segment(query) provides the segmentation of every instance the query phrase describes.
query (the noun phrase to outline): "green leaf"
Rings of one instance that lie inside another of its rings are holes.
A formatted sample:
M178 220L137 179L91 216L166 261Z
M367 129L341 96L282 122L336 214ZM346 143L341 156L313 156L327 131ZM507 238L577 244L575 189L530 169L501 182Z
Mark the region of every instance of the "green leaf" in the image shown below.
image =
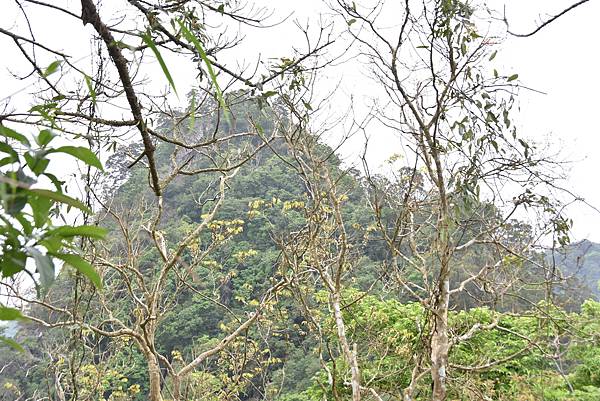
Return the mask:
M10 164L16 161L12 156L8 156L10 157L7 157L0 159L0 167L4 166L8 164Z
M29 203L32 209L34 221L36 227L40 228L44 226L50 219L49 212L53 204L52 200L44 197L34 196L29 197Z
M495 51L490 55L489 60L490 61L491 61L495 58L497 54L497 50Z
M64 182L65 181L60 181L56 176L50 173L45 172L43 175L50 179L50 180L54 185L57 190L58 191L62 191L62 185Z
M13 193L7 194L4 197L3 202L3 206L6 212L7 213L12 216L16 216L25 206L27 204L28 198L23 192L27 191L21 188L16 188Z
M23 232L26 236L30 236L31 235L33 231L33 227L28 219L26 218L24 214L18 213L15 217L19 222L22 226Z
M91 97L92 97L92 102L95 103L96 103L96 92L93 87L91 77L86 74L84 74L84 77L86 84L87 87Z
M509 82L513 81L517 79L518 79L519 74L514 74L510 76L509 76L507 80Z
M52 131L48 129L44 129L43 131L42 129L36 138L36 141L39 145L43 147L50 143L57 135Z
M91 210L84 204L80 201L63 194L64 193L41 189L27 189L26 192L62 203L75 207L87 213L91 213Z
M350 26L356 22L356 19L351 19L347 21L347 25Z
M54 235L58 235L66 238L78 236L81 236L98 239L104 239L108 231L102 227L91 225L82 225L80 226L62 226L48 233Z
M147 32L141 36L143 40L154 53L168 81L176 94L177 92L174 82L170 73L162 56L154 42L149 32Z
M94 153L89 149L85 147L69 146L63 146L58 148L49 150L48 153L65 153L75 157L80 160L91 166L98 168L99 170L103 170L102 164Z
M63 245L63 238L55 236L46 236L44 239L39 242L39 244L45 247L48 251L48 253L52 254L58 252L62 249Z
M47 77L52 74L56 72L61 64L62 64L62 60L57 60L53 62L45 69L45 70L42 75L44 76L42 77Z
M3 277L10 277L19 272L25 269L26 265L27 255L21 251L13 250L12 252L5 254L4 260L0 259L2 261L1 270Z
M6 321L11 320L20 320L24 319L24 317L18 309L8 307L1 305L0 306L0 320Z
M100 277L91 264L78 255L72 254L67 254L57 253L52 255L62 260L67 264L73 267L88 278L98 289L102 289L102 282Z
M24 157L28 166L34 174L39 175L43 173L47 167L49 163L48 159L44 157L47 152L35 152L34 154L28 153L24 154Z
M31 145L28 139L23 135L11 129L0 124L0 135L14 139L18 141L22 144L28 147L32 146Z
M2 343L20 352L24 352L24 350L21 345L20 345L15 341L9 338L4 336L0 336L0 344Z
M8 162L6 164L15 162L19 160L18 155L14 148L6 143L2 142L0 142L0 152L5 153L9 155Z
M178 23L181 29L182 33L187 40L194 45L204 63L206 64L208 72L212 82L215 87L217 98L225 114L225 117L230 126L232 125L230 116L228 108L225 101L221 90L218 84L216 75L212 66L212 64L208 58L199 40L188 29L179 19Z
M51 258L47 255L42 254L39 250L29 247L26 252L35 259L37 271L40 275L40 283L44 289L48 289L54 281L55 277L55 270L54 265Z

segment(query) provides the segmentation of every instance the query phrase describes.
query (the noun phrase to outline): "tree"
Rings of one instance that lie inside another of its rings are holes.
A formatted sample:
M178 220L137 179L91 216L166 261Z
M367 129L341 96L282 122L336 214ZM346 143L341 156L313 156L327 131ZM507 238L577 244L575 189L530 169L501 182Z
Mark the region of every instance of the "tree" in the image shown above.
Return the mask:
M148 366L150 400L160 400L164 382L161 377L160 363L166 366L172 381L173 398L180 399L180 381L207 359L225 348L256 321L280 284L274 283L254 312L236 324L218 344L179 366L156 350L155 336L159 323L177 292L170 293L166 290L188 284L189 271L206 259L213 249L241 230L241 222L214 220L223 202L228 184L240 167L275 138L280 128L273 112L264 120L272 123L271 128L261 126L257 116L236 115L233 110L236 102L245 102L251 94L267 106L278 77L297 74L312 68L311 60L332 42L323 34L313 44L307 32L307 48L250 73L219 60L219 52L240 45L240 38L225 33L232 24L247 26L268 26L268 12L236 2L204 1L187 1L170 4L129 1L120 3L124 17L118 24L107 24L93 0L81 0L81 11L39 1L25 2L38 11L21 8L25 24L29 23L28 14L34 12L53 13L59 18L86 26L98 55L90 70L80 68L66 52L54 49L35 36L32 28L26 36L1 28L0 34L11 40L41 80L42 88L38 93L39 105L28 111L17 110L4 112L0 120L17 127L30 123L59 131L69 140L86 139L91 149L116 149L119 143L126 144L130 130L136 131L142 150L131 156L128 166L140 178L147 174L148 186L139 180L136 209L110 203L111 198L94 187L95 179L87 172L86 182L90 203L99 208L96 221L104 215L113 220L113 227L122 233L122 243L86 244L87 258L99 268L108 289L94 298L75 289L72 304L54 305L51 298L33 299L9 282L3 284L10 297L45 307L61 316L48 321L29 315L33 321L48 327L75 327L80 333L111 338L128 337L136 342ZM170 186L183 176L211 176L203 193L197 219L171 237L162 232L168 210L167 194ZM157 62L169 87L176 93L176 85L168 65L173 58L197 68L199 81L193 85L187 110L177 111L164 96L162 101L138 80L139 74L152 70L141 61L148 58ZM81 296L107 313L105 321L89 320L81 308ZM70 146L51 150L69 153L96 167L100 165L92 153ZM132 310L112 311L108 300L122 290L128 295ZM61 257L94 279L89 263L72 254ZM22 188L14 184L6 200L22 207ZM69 198L36 191L34 195L82 206ZM74 233L99 237L90 225L83 225ZM25 138L3 126L3 133L24 144ZM46 129L38 136L45 147L53 134ZM227 88L249 88L240 95L227 96ZM29 162L46 166L45 152L36 152L40 159ZM200 247L198 240L208 236L206 247ZM161 152L165 164L160 166L156 161ZM47 68L43 66L48 57L55 58ZM18 161L7 147L11 163ZM129 23L145 21L133 29ZM49 258L39 255L42 266ZM168 125L162 128L157 125L166 121ZM215 20L222 24L213 29Z
M337 1L333 6L347 23L349 35L362 45L362 51L375 79L389 99L389 104L376 115L396 131L408 145L410 175L395 185L407 188L402 198L378 195L386 192L387 188L374 188L373 208L379 216L380 232L391 253L390 269L400 270L399 284L428 310L427 360L421 355L405 393L405 400L413 399L413 385L428 371L432 377L432 400L444 400L447 396L447 383L453 372L448 359L452 341L448 319L452 295L468 290L467 285L476 284L498 301L508 295L508 290L522 279L516 272L524 261L544 269L531 251L537 240L548 232L555 232L557 243L566 244L569 221L560 214L560 207L547 195L554 178L550 172L551 160L537 155L535 147L520 136L511 121L511 112L518 80L518 74L501 74L489 67L496 54L495 39L483 33L475 5L466 2L451 0L417 5L407 1L400 6L382 1L368 5ZM510 229L512 216L524 207L541 211L539 232L515 242L511 241ZM477 268L452 289L451 282L461 269L462 261L471 252L481 255ZM393 225L382 224L380 212L384 206L394 208ZM557 281L556 272L548 268L539 286ZM411 270L422 276L418 283L403 273ZM401 16L390 29L390 15ZM419 247L419 238L428 238L428 245ZM421 197L422 189L428 194L426 200ZM506 193L515 188L513 197Z

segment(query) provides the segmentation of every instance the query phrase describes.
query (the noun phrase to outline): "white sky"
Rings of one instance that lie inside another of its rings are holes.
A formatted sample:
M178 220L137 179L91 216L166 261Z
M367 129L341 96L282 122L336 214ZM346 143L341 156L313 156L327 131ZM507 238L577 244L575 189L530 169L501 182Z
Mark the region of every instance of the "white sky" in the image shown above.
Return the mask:
M522 90L520 98L521 113L518 120L522 133L541 142L550 142L552 150L560 151L561 159L572 161L569 182L564 184L593 205L600 207L600 186L597 178L600 173L600 159L597 155L600 144L600 135L595 117L600 113L598 97L600 93L600 57L599 53L600 27L596 20L600 13L600 0L591 1L547 27L531 38L509 38L502 46L496 59L504 68L519 73L522 84L546 93L545 95ZM39 39L53 47L62 48L76 60L89 53L89 41L90 27L84 28L72 19L50 18L46 13L32 16L32 21ZM246 47L236 50L235 57L252 61L258 52L265 57L287 56L292 45L301 44L302 38L290 19L274 30L256 31L249 35ZM488 5L500 10L505 6L513 32L528 32L548 14L554 14L576 0L491 0ZM0 99L29 85L31 80L17 81L7 73L9 68L14 72L30 71L10 40L0 35ZM574 235L576 240L586 238L600 242L600 213L580 204L570 208L569 213L575 222ZM336 70L330 82L344 81L340 90L345 97L352 93L358 96L368 95L370 83L356 63L349 63ZM276 8L276 15L285 15L291 12L301 21L316 17L325 8L321 0L280 0L276 2L260 0L260 4ZM4 1L0 22L0 28L24 32L22 23L15 27L18 11L12 2ZM180 93L187 93L187 87L195 72L176 64L169 65ZM374 141L372 149L381 160L398 151L389 137L378 142ZM35 85L13 97L12 104L21 108L29 104L29 93L35 90ZM74 0L54 1L79 13L79 2ZM105 0L104 7L117 7L121 2ZM158 87L165 87L160 70L155 70L161 81L153 83ZM77 66L84 68L89 65L89 60L83 59Z

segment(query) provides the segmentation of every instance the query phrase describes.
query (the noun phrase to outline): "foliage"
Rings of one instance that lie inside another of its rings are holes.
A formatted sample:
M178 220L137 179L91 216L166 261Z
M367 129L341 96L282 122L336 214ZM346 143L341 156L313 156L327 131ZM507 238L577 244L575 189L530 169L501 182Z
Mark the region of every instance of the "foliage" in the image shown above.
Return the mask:
M61 262L74 268L92 281L97 288L101 288L101 279L90 263L80 255L76 241L80 239L103 239L106 233L103 228L91 225L56 224L62 209L76 208L87 213L91 212L88 206L64 193L64 183L59 180L53 171L58 170L55 160L51 163L51 154L65 154L77 159L94 168L102 169L102 165L94 153L86 147L70 146L51 146L57 135L53 129L41 129L34 137L33 143L23 134L0 124L0 133L3 140L0 144L0 150L5 156L0 161L0 165L3 169L0 185L0 243L2 247L0 254L0 280L6 282L23 271L32 277L40 293L46 292L53 282L57 273L55 263ZM0 320L14 320L22 317L19 310L0 305ZM39 186L44 183L44 179L49 180L54 187L51 191ZM27 268L28 260L34 261L36 275ZM12 341L1 336L0 340L12 346L18 346ZM49 105L37 106L40 112L49 109Z

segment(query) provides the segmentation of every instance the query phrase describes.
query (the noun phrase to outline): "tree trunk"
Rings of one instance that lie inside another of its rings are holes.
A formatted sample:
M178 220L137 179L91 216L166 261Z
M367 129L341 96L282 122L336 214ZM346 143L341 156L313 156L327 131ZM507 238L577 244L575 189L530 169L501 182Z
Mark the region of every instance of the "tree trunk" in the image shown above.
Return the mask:
M357 359L356 350L352 351L349 344L346 336L345 327L341 310L341 301L339 293L336 292L331 294L332 304L334 311L334 316L339 339L346 361L350 365L351 375L352 401L360 401L361 397L360 390L360 374Z
M149 385L150 385L148 397L149 401L163 401L161 393L161 376L160 367L157 359L155 355L151 354L146 355L146 359L148 367L149 379Z
M448 261L443 259L438 286L438 293L435 302L433 312L434 325L431 340L431 373L433 384L433 388L432 401L444 401L446 398L446 384L449 348L448 331L449 283L449 276Z
M179 375L172 375L171 378L172 382L173 394L173 401L180 401L181 399L181 379Z

